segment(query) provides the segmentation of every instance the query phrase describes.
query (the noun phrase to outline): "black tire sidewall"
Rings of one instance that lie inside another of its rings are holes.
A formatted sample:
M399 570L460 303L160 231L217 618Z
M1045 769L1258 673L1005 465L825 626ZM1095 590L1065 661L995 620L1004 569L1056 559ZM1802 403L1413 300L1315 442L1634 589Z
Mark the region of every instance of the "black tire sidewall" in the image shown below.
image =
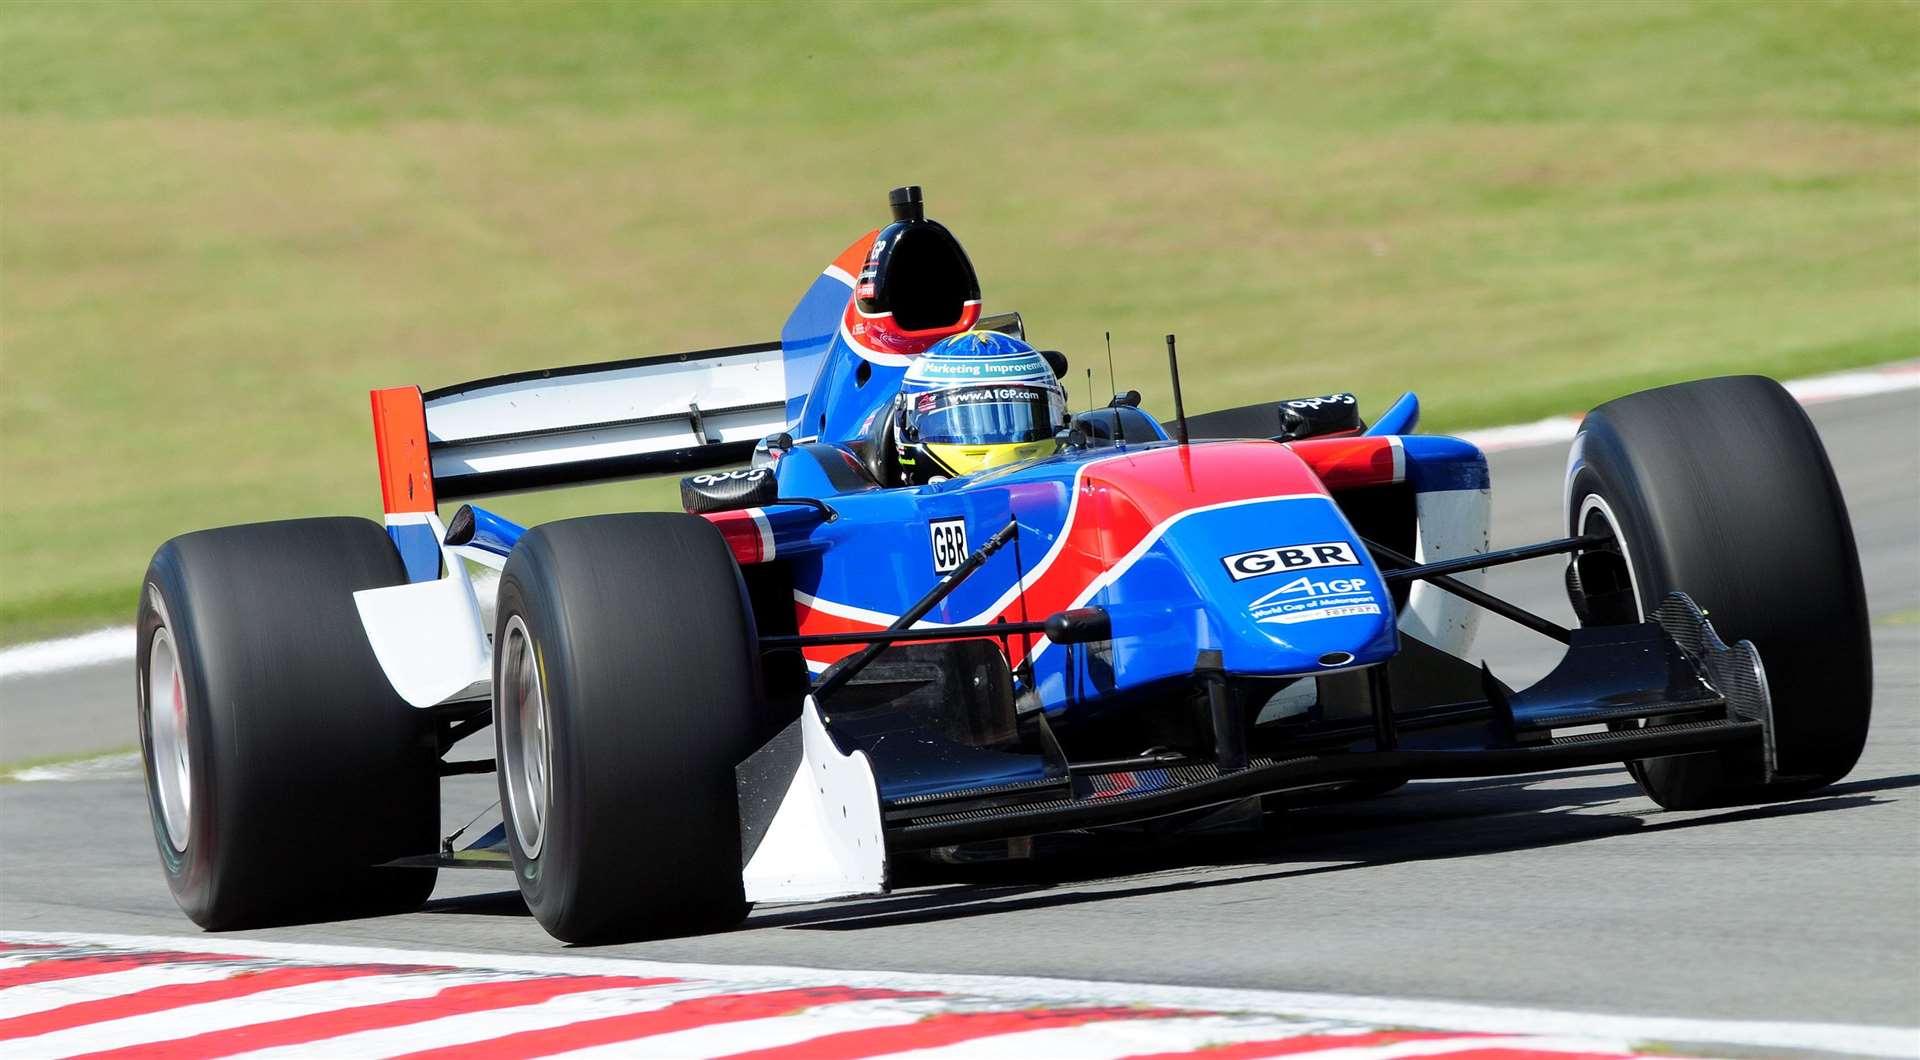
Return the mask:
M437 754L431 712L412 708L392 690L360 626L353 591L405 583L405 573L383 530L365 519L300 520L224 528L173 538L156 553L143 583L137 622L136 709L149 804L163 870L176 900L193 921L214 931L416 909L432 892L434 868L378 868L395 857L436 852L439 816ZM148 676L153 635L164 616L181 676L187 714L192 794L187 851L174 852L160 819L154 757L149 732Z

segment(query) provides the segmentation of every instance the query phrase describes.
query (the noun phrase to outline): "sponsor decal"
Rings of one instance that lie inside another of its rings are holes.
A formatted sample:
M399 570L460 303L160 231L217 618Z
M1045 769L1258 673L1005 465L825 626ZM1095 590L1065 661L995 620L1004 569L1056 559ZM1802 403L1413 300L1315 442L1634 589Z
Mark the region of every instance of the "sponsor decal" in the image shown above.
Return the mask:
M1046 391L1042 388L1029 386L986 386L944 391L943 395L950 404L1009 402L1022 402L1045 398Z
M1328 405L1353 405L1357 404L1355 397L1352 393L1343 393L1316 397L1286 400L1284 406L1295 409L1315 410Z
M945 574L958 569L969 555L964 518L959 518L932 520L929 524L933 567L936 573Z
M1222 561L1234 581L1274 574L1325 567L1359 565L1352 546L1346 542L1320 542L1266 548L1222 557Z
M1292 624L1338 617L1382 614L1382 609L1373 594L1368 579L1361 577L1335 577L1322 579L1302 575L1252 601L1248 606L1248 613L1259 623Z
M976 359L940 358L923 362L919 373L923 378L966 379L998 378L1050 374L1043 360L1034 355L1007 359Z
M763 466L723 472L705 473L692 476L692 482L699 486L713 486L732 481L758 481L770 473L770 468Z

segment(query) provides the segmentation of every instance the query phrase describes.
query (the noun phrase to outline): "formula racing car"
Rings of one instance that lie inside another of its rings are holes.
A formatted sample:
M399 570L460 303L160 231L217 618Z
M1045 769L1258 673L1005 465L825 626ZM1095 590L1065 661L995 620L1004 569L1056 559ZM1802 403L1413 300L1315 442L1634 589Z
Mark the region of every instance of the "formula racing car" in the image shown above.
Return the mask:
M1832 783L1852 769L1867 734L1872 680L1861 572L1837 480L1808 417L1776 382L1755 376L1697 380L1616 399L1591 411L1570 448L1561 538L1490 551L1488 461L1472 443L1416 433L1419 403L1409 392L1366 423L1352 394L1283 399L1187 416L1171 336L1172 414L1152 416L1134 392L1073 412L1059 383L1067 358L1029 345L1019 313L983 316L979 284L963 247L909 186L890 194L891 223L856 240L812 281L776 341L371 393L385 520L309 519L201 530L164 543L145 576L138 611L138 714L153 828L166 878L185 913L210 930L410 910L423 904L446 865L509 869L538 922L558 939L587 942L722 930L744 919L750 904L885 893L902 857L1007 849L1032 837L1194 821L1277 794L1378 794L1410 779L1506 775L1620 761L1660 806L1690 808L1783 797ZM526 527L467 502L491 496L653 475L680 475L684 512L607 514ZM1577 627L1564 627L1483 590L1486 568L1560 555ZM1565 646L1551 673L1518 689L1475 660L1471 644L1486 615ZM482 835L442 832L440 778L497 771L500 823ZM490 729L492 760L449 760L459 740Z

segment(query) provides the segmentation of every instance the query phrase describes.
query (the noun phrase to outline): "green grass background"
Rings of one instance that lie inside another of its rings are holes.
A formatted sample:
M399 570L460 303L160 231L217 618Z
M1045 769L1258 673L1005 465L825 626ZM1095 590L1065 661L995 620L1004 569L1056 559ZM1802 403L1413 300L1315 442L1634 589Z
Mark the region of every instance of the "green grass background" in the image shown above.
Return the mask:
M1912 3L1351 3L1227 4L45 3L11 0L0 15L0 640L130 617L139 571L167 535L219 523L379 509L366 389L770 338L814 273L848 241L883 220L886 189L915 181L976 258L989 311L1022 310L1035 340L1101 365L1100 332L1114 332L1121 383L1164 405L1160 334L1181 334L1190 410L1335 389L1356 389L1369 412L1413 386L1438 430L1568 411L1644 385L1733 370L1797 375L1920 354L1920 6ZM525 520L664 502L667 492L643 483L502 502Z

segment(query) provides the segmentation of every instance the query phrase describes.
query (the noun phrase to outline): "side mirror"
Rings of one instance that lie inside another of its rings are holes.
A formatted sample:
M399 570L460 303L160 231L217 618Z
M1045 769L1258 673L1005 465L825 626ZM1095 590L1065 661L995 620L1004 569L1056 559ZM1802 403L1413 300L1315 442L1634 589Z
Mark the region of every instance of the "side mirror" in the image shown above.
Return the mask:
M683 478L681 482L681 497L684 510L692 514L707 514L769 505L778 502L778 483L772 466L762 466L730 471L709 472Z
M1046 361L1057 378L1064 378L1069 366L1068 360L1063 353L1053 350L1038 351Z
M1138 408L1141 401L1141 394L1136 390L1130 390L1123 393L1114 395L1106 407L1111 408Z
M1088 643L1112 639L1110 615L1102 608L1093 606L1072 609L1056 613L1044 620L1045 631L1050 640L1058 644Z

